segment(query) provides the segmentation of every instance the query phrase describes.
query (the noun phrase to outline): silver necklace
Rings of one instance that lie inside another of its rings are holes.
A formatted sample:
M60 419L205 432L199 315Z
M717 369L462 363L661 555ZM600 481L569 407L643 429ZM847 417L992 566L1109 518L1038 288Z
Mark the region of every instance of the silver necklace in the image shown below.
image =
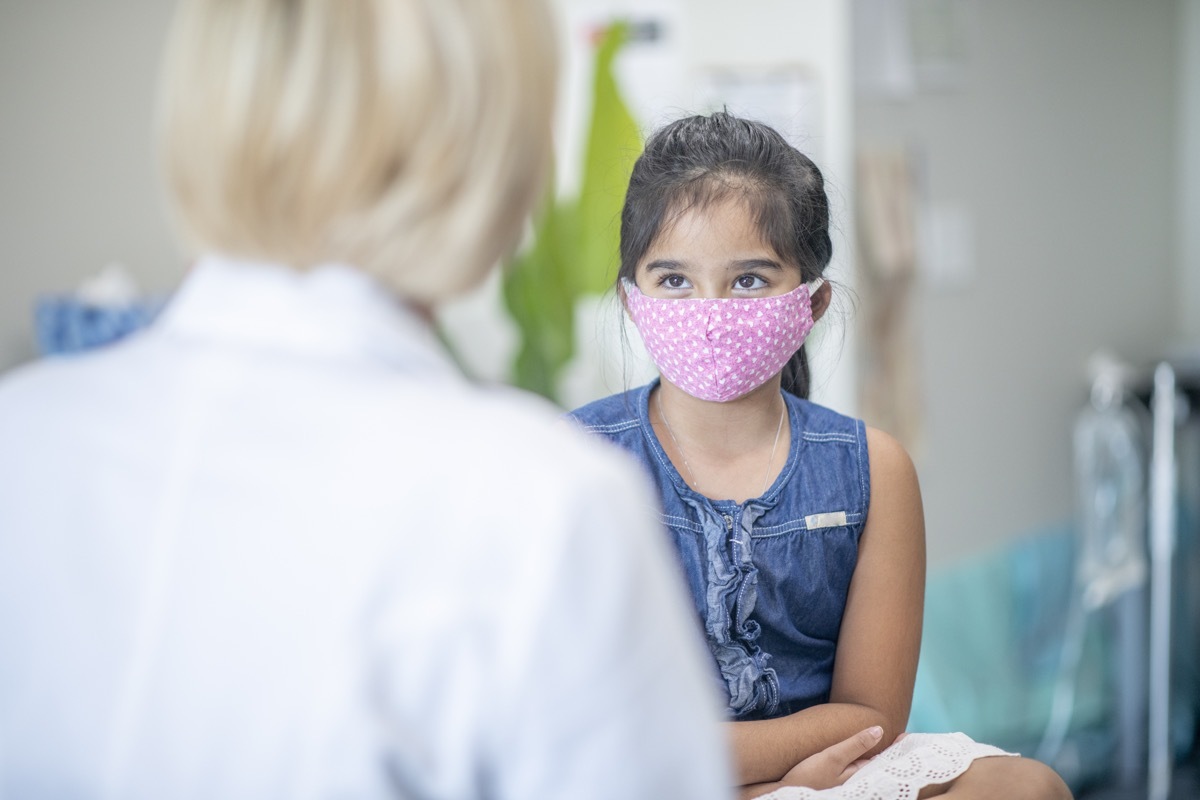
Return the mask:
M662 404L660 391L656 395L656 400L660 416L679 455L688 474L688 482L697 492L702 490L687 459L684 451L673 431ZM772 466L777 449L784 419L786 415L786 404L784 402L772 447L765 469L763 485L760 494L764 493L769 486Z

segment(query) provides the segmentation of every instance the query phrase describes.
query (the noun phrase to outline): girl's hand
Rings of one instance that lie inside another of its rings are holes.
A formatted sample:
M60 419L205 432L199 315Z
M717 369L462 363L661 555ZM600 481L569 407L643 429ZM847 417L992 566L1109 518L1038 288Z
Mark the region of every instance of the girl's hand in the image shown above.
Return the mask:
M882 735L882 728L876 726L860 732L851 737L805 759L787 772L779 784L786 786L801 786L819 790L841 785L853 775L868 760L861 757L879 742Z

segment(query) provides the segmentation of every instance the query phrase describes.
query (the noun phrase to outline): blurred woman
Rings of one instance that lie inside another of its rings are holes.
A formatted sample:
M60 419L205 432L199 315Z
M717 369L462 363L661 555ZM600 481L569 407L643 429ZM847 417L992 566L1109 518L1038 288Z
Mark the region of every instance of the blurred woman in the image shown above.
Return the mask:
M197 260L169 308L148 332L94 355L34 364L0 381L0 796L164 798L374 797L607 798L724 796L731 781L711 681L664 543L643 508L655 500L621 455L562 428L553 410L515 393L474 387L456 371L429 328L431 308L478 283L516 241L546 174L556 67L547 9L534 0L190 0L180 6L167 47L159 120L163 168L179 227Z

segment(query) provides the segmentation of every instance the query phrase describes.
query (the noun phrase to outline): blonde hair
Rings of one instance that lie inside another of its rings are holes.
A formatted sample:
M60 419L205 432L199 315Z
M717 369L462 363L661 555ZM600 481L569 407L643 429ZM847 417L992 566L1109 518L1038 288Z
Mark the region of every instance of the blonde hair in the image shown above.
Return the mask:
M552 20L542 0L182 0L169 37L159 105L160 159L179 227L194 248L303 268L330 262L352 264L378 277L403 297L431 305L472 286L515 245L547 174L557 67Z

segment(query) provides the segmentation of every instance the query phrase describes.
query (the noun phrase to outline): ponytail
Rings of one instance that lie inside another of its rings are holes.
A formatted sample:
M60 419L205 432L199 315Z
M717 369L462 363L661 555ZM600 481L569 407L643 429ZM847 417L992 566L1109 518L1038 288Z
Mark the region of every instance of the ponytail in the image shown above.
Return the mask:
M794 354L785 365L781 373L781 381L782 389L802 399L809 399L810 389L810 370L805 345L802 345L798 351Z

